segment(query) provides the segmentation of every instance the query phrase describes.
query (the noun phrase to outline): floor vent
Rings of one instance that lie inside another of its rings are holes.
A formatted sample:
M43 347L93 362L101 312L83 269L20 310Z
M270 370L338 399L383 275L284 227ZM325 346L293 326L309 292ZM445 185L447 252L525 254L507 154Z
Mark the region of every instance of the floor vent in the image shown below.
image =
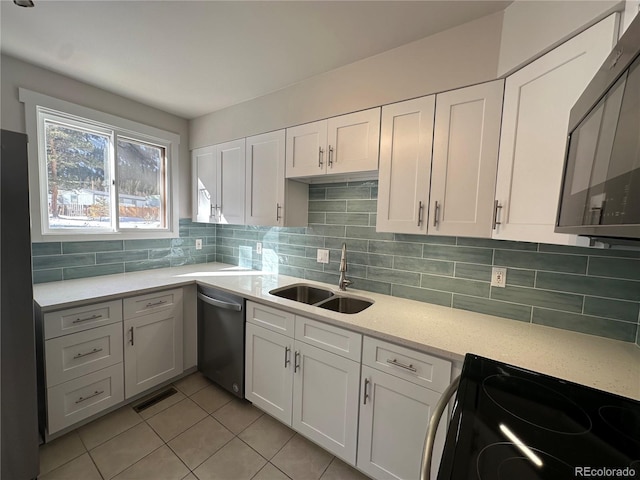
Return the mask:
M177 393L177 389L170 387L166 389L158 392L151 397L144 400L138 404L133 407L134 411L138 413L148 408Z

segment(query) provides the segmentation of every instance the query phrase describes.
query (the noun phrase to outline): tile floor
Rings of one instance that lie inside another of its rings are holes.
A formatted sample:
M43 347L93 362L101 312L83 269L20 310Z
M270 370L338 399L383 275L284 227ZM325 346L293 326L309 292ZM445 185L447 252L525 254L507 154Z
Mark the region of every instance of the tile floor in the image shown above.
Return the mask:
M241 401L211 383L198 372L175 382L177 393L138 414L128 405L42 446L40 450L40 480L260 480L365 480L367 477L245 401Z

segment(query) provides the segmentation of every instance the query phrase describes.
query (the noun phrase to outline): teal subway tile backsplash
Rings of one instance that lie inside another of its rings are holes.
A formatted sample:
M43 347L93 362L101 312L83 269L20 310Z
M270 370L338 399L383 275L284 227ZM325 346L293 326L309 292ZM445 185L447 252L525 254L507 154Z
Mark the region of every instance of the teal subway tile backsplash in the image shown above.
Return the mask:
M194 223L189 219L180 219L180 237L174 239L122 240L88 241L34 243L32 247L33 261L33 283L41 283L82 278L196 263L204 263L208 261L215 261L216 251L216 226ZM203 238L203 250L195 250L195 238Z
M611 250L486 239L384 233L375 231L377 195L377 181L363 181L350 183L309 185L309 226L292 228L197 224L188 219L180 219L180 238L123 241L43 243L33 245L34 282L39 283L95 275L218 261L337 285L341 245L346 241L348 249L348 276L353 282L352 288L488 314L530 323L534 323L633 342L640 344L639 324L640 306L640 252L632 250ZM507 267L506 288L490 287L491 269L493 265ZM329 249L331 262L323 265L315 261L317 248ZM203 250L195 250L195 238L203 238ZM263 254L256 254L257 241L263 243Z

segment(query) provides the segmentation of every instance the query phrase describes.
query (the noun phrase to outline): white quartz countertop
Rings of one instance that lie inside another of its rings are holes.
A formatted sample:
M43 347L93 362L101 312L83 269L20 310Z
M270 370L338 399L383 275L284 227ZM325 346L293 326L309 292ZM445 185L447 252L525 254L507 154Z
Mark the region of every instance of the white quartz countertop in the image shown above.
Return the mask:
M34 285L34 299L44 312L113 298L133 295L160 288L167 288L198 283L215 287L263 303L382 339L460 362L466 353L472 353L635 399L640 401L640 349L634 344L466 311L352 289L346 294L368 298L376 303L358 314L342 314L274 296L267 292L277 287L300 283L317 285L337 291L336 286L271 273L242 269L224 264L209 263Z

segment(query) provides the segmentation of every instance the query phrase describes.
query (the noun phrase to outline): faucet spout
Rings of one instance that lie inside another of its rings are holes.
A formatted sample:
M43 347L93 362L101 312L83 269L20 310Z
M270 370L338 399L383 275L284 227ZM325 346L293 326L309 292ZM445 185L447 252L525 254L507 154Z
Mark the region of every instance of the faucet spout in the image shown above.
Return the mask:
M345 274L347 270L346 243L343 243L342 248L341 257L339 267L340 276L338 286L340 290L345 291L348 285L349 285L353 282L347 279Z

